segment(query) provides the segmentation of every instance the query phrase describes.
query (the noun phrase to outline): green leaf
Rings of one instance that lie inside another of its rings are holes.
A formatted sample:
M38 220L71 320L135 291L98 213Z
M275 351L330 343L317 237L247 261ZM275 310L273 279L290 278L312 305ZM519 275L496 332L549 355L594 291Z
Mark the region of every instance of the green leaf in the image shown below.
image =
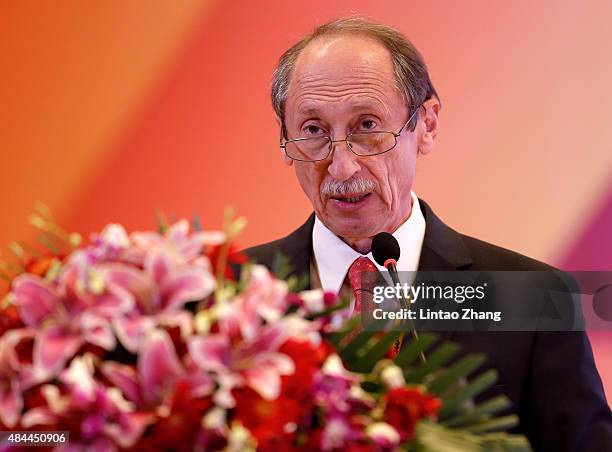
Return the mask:
M417 423L415 431L415 437L413 447L409 450L446 452L455 452L459 451L466 452L514 451L517 452L530 451L531 449L527 440L523 435L510 434L502 432L494 433L475 434L466 430L456 429L450 429L430 421L423 420Z
M519 424L519 419L517 415L509 415L505 416L488 420L484 422L466 427L465 429L470 431L473 433L483 433L493 431L498 431L507 430Z
M165 233L169 226L168 221L165 214L164 213L161 209L156 209L155 215L156 217L158 232L163 235Z
M292 272L292 268L289 261L289 258L283 254L278 252L274 255L271 269L273 274L279 279L286 280L291 272Z
M59 254L60 252L60 248L55 244L53 240L52 235L48 234L40 234L36 236L36 238L43 246L44 247L53 254Z
M454 364L437 377L427 384L428 391L438 395L440 395L455 383L472 372L483 364L486 360L486 355L482 354L471 354L461 359Z
M383 359L395 342L403 333L402 331L392 331L385 333L381 338L374 337L367 343L365 348L358 353L358 358L353 367L358 372L363 372L367 373L371 371L374 366L379 360Z
M194 231L198 232L203 230L202 229L201 218L199 214L200 213L195 212L192 217L192 223Z
M306 272L297 277L296 275L291 275L287 280L288 290L292 292L299 292L303 290L307 290L309 287L309 276Z
M322 311L308 315L308 316L304 317L309 320L314 320L318 318L327 316L337 311L347 308L349 304L348 300L346 300L341 302Z
M450 415L464 402L473 397L479 394L495 383L497 381L498 375L496 370L490 369L480 375L470 382L464 387L458 389L445 398L442 398L443 405L439 413L440 418L448 417Z
M437 370L455 355L459 351L460 346L451 342L445 342L434 350L433 353L429 354L425 363L420 364L416 369L405 372L405 378L407 383L420 383L428 375Z
M510 400L505 395L501 395L480 404L463 414L448 420L440 423L446 426L455 428L473 424L484 419L490 419L493 414L508 408L511 404Z
M341 347L341 345L347 336L352 333L355 328L357 328L361 321L360 317L354 316L345 322L343 326L336 332L328 335L328 340L333 344L335 348L339 350Z
M367 344L374 336L377 333L373 331L361 331L352 339L350 343L340 350L341 356L345 362L353 362L356 358L359 353Z
M409 366L416 360L422 351L425 352L434 344L437 339L437 335L430 333L423 333L419 335L418 339L413 339L406 343L407 338L404 338L404 345L395 360L396 365L402 368Z

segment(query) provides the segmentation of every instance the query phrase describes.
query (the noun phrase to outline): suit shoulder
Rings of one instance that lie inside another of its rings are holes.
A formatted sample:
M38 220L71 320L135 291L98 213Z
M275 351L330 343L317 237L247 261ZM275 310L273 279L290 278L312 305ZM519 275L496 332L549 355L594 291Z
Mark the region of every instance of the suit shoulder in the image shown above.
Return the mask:
M267 267L270 269L273 263L274 256L282 252L283 254L285 237L283 238L248 248L242 251L251 260Z
M281 255L289 259L293 267L300 271L304 271L305 266L309 261L308 257L312 244L312 231L315 219L314 212L300 227L285 237L269 242L251 247L243 251L251 260L267 267L271 269L277 256Z
M505 248L468 236L462 234L462 238L472 257L473 261L473 269L483 270L512 271L557 271L559 270L545 263Z

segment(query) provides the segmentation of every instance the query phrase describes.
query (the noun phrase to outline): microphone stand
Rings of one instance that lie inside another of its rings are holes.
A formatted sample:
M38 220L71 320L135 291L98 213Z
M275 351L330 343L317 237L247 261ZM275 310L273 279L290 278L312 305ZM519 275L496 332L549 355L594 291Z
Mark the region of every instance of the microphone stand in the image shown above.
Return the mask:
M387 259L384 263L384 267L388 270L391 277L392 281L396 286L401 284L398 273L397 268L397 263L395 259ZM413 340L418 340L418 334L411 319L406 319L408 320L401 323L407 323L410 329L411 337L412 335ZM408 301L400 292L399 303L402 309L410 310L410 305ZM398 352L403 342L404 334L403 332L398 339ZM421 363L425 363L426 361L425 354L421 348L420 355Z

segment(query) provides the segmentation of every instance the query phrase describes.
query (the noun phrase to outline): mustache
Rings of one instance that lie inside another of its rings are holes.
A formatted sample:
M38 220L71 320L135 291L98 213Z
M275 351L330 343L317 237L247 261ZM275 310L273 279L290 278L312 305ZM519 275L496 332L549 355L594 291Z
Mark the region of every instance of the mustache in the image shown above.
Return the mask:
M352 194L373 191L377 188L377 184L373 180L358 178L352 178L345 181L328 180L323 183L320 190L322 195L330 197L344 196Z

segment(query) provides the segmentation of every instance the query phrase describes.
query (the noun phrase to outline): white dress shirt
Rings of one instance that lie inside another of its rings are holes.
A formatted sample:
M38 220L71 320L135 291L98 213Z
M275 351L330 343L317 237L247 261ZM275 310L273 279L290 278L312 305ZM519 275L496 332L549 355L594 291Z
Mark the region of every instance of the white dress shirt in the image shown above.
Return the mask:
M352 263L359 257L367 257L386 275L386 269L375 262L371 252L366 255L362 255L349 246L325 226L317 216L313 230L313 247L314 261L312 267L316 271L322 290L338 293L342 287L343 282ZM413 272L417 270L424 238L426 224L416 195L411 191L412 208L410 216L397 230L392 233L400 245L400 258L397 264L397 268L399 272ZM400 280L409 284L413 281L404 281L400 274Z

